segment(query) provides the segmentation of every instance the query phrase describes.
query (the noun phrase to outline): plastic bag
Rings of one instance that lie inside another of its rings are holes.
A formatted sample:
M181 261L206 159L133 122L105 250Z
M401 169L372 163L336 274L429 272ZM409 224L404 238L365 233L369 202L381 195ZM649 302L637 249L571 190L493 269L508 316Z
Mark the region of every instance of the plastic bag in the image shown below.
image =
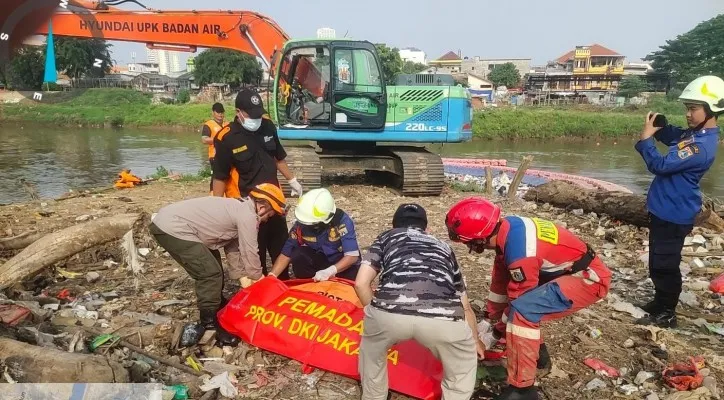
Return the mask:
M724 273L723 273L712 281L710 284L709 288L712 292L720 294L724 294Z

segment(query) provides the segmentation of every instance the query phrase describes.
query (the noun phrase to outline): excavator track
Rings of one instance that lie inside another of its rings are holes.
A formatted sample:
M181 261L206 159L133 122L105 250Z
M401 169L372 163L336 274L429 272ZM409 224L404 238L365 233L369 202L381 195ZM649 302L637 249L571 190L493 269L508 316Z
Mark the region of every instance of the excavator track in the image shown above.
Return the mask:
M443 190L444 184L444 167L440 156L428 151L424 147L402 146L397 147L385 147L386 150L400 161L402 170L401 179L401 187L398 188L404 196L439 196Z
M298 180L302 184L304 192L321 187L321 166L319 157L313 147L309 146L290 146L285 148L287 155L286 161ZM291 189L287 182L286 178L278 172L277 175L285 196L289 197L291 194Z

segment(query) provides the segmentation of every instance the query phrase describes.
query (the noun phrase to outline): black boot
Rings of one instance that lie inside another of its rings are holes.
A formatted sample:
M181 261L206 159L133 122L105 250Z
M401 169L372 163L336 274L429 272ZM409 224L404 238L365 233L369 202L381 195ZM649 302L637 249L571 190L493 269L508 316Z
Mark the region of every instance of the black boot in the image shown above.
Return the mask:
M639 307L640 308L649 314L654 314L658 313L664 309L665 299L668 297L663 293L657 290L653 300Z
M200 323L204 329L209 330L216 330L216 311L212 310L200 310Z
M526 388L520 388L510 385L508 385L501 394L496 397L495 400L539 400L538 392L534 386L524 387Z
M676 315L675 310L671 309L662 309L643 318L636 320L634 324L641 325L652 325L657 326L663 328L677 328L677 319Z
M546 345L542 342L539 349L539 357L537 363L537 377L543 377L549 374L551 370L552 366L551 360Z

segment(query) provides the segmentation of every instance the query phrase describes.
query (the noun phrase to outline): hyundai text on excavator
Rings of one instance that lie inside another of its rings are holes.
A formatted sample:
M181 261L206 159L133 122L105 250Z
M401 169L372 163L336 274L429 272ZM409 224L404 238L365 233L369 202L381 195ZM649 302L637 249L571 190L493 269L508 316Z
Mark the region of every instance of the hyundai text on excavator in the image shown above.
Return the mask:
M472 116L471 99L467 90L459 86L386 86L376 47L368 41L343 39L329 40L323 39L293 40L270 18L251 11L156 10L130 11L115 7L118 3L97 3L80 0L71 0L51 15L54 35L147 43L149 48L195 51L197 47L233 49L259 57L274 77L274 87L266 105L270 116L276 122L280 139L316 142L316 148L310 145L288 145L288 163L307 190L321 186L322 169L327 173L358 171L374 176L392 177L394 185L406 196L438 196L445 182L441 157L424 149L424 143L456 143L470 140L472 136ZM48 21L37 21L35 34L48 34ZM280 177L287 194L286 180Z

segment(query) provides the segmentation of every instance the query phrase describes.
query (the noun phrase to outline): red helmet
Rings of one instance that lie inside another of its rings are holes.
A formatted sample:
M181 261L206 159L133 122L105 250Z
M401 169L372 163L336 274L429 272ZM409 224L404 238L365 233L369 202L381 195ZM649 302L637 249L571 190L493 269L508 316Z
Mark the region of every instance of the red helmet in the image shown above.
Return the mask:
M461 200L450 208L446 216L445 221L451 240L466 242L474 240L487 240L493 233L501 215L501 210L499 206L483 198L477 197L472 197Z

